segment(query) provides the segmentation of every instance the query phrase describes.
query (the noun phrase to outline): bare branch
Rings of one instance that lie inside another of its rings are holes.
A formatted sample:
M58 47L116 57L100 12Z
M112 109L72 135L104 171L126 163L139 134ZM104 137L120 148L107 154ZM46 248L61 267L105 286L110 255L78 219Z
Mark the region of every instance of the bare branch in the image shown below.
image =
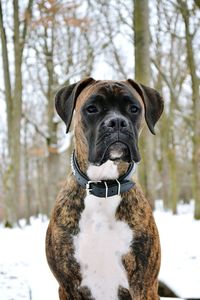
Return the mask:
M151 61L159 72L162 77L167 85L170 91L174 96L175 94L175 93L174 89L172 85L169 81L167 76L165 72L163 72L161 68L158 64L155 59L151 58Z
M30 120L30 118L26 115L23 113L22 116L25 120L27 122L33 126L36 132L40 135L46 140L50 139L49 138L49 136L40 130L37 124L35 123L33 122L35 121Z

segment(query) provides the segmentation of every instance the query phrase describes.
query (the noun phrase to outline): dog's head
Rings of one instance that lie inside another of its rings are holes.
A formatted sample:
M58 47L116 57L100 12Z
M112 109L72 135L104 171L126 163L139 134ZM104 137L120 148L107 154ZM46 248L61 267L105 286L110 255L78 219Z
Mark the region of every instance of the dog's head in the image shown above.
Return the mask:
M75 145L78 156L82 156L85 160L94 165L100 165L109 160L117 161L136 162L140 162L140 156L138 146L138 137L142 129L144 123L146 122L151 132L154 134L154 127L161 115L163 110L163 100L159 93L153 89L137 83L129 78L127 81L96 81L92 77L63 88L56 94L56 109L59 115L66 124L68 133L74 110L76 111L75 118Z

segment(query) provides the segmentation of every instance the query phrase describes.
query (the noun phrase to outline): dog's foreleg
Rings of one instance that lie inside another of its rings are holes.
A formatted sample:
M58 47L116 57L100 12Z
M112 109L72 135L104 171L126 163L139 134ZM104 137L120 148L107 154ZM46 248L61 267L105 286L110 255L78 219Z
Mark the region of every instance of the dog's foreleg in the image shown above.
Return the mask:
M59 299L62 300L94 300L96 299L92 298L90 290L86 287L81 287L73 293L72 294L65 291L65 289L61 287L59 287ZM124 300L123 297L122 300ZM127 300L129 300L128 297Z
M65 292L64 288L60 287L59 288L59 299L62 300L70 300L70 299Z
M132 300L132 298L129 291L127 291L129 290L120 286L118 290L118 296L119 300Z

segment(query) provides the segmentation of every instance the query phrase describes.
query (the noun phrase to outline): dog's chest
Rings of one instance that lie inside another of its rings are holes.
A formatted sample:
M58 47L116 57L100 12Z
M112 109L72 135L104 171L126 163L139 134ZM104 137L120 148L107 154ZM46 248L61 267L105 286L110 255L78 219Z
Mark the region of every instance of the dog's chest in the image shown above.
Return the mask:
M81 268L82 282L81 286L87 286L90 290L95 300L100 300L104 299L109 300L114 300L118 299L117 295L119 285L128 288L128 283L126 273L121 261L122 255L128 252L133 237L133 233L127 224L121 221L115 219L116 210L121 200L121 196L115 196L107 198L99 198L89 194L85 199L85 208L82 213L79 224L80 231L78 235L74 237L75 257L79 263Z

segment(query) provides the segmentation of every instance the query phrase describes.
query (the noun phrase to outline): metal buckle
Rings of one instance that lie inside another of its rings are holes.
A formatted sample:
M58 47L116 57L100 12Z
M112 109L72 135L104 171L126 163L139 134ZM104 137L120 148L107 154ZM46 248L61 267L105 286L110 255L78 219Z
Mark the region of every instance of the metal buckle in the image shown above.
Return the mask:
M121 186L120 182L116 179L116 181L118 184L118 193L117 193L119 197L121 190Z
M86 192L87 196L91 194L90 191L93 189L90 188L90 184L93 183L98 183L102 181L88 181L86 185Z
M93 190L90 188L90 184L93 183L98 183L103 182L105 186L106 191L105 192L105 197L107 200L108 196L108 186L106 181L88 181L86 185L86 194L88 195L92 194L90 192ZM117 195L120 195L121 189L121 184L117 179L115 180L118 184L118 190Z

